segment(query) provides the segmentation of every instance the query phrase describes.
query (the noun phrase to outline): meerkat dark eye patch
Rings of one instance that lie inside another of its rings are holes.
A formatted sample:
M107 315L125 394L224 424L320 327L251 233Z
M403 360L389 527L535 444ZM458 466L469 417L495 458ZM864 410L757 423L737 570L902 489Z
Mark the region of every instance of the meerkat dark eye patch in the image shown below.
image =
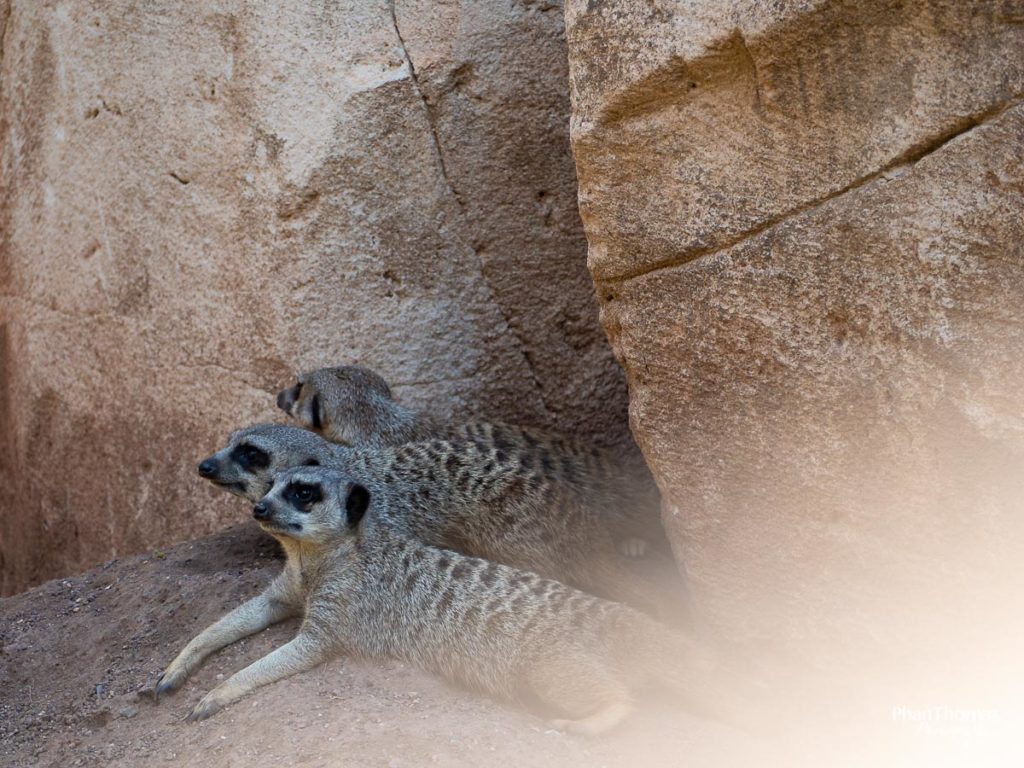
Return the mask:
M318 394L313 396L311 403L311 422L314 429L322 429L322 421L320 405L320 398Z
M304 466L320 466L320 462L316 459L311 458L304 462Z
M231 460L247 471L263 469L269 466L270 462L270 457L268 453L257 447L249 444L243 443L236 447L231 454Z
M356 527L365 514L367 510L370 500L370 494L366 488L358 484L354 484L350 487L346 501L346 514L348 523L350 527Z
M321 487L319 485L299 482L294 482L289 484L285 490L284 495L285 500L295 508L301 511L308 511L312 505L322 500L323 496Z

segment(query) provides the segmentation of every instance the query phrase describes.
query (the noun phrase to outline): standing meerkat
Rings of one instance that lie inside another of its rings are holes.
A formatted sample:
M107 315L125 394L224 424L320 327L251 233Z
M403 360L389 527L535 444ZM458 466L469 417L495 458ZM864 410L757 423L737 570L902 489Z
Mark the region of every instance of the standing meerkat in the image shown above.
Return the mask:
M319 467L301 467L281 473L268 494L252 510L261 527L280 541L288 557L284 569L264 593L232 611L192 640L166 669L157 684L157 695L176 690L210 653L287 617L302 615L302 625L294 639L229 678L202 698L187 719L202 720L257 688L311 668L340 654L400 659L467 686L514 702L538 702L561 717L554 725L583 733L599 733L621 722L634 708L634 692L645 682L657 682L722 714L733 705L720 688L715 662L700 646L628 607L596 598L535 574L426 545L391 525L379 500L350 473Z
M670 556L653 553L641 559L624 556L617 547L611 510L592 510L559 485L547 482L543 467L533 465L531 452L517 450L515 443L501 449L489 443L438 440L359 450L331 443L312 432L293 426L263 424L236 431L226 446L200 463L199 474L224 489L255 501L269 491L277 474L296 466L319 465L345 471L377 498L377 516L424 543L530 570L578 588L646 610L672 624L688 624L687 593Z
M660 518L660 494L646 466L639 461L629 462L609 451L600 449L579 440L537 429L475 419L447 423L425 412L408 408L395 401L386 380L371 370L357 366L338 366L301 374L295 384L278 392L277 405L305 427L336 443L358 447L384 447L436 438L470 441L481 445L508 446L544 468L547 481L576 496L584 504L592 508L614 510L620 550L626 555L642 557L651 546L665 553L671 552Z

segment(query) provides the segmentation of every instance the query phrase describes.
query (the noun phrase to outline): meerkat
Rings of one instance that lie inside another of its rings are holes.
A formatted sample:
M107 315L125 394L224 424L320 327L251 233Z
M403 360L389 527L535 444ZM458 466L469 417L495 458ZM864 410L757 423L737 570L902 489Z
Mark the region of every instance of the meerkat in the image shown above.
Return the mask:
M312 432L291 425L261 424L234 432L225 447L199 463L199 474L225 490L255 501L267 493L279 472L301 465L319 465L345 471L370 490L378 501L378 516L388 519L394 527L428 544L530 570L589 592L639 608L671 624L685 625L690 622L688 596L671 557L653 554L641 559L626 557L617 548L609 510L593 510L557 484L548 482L542 465L533 464L534 454L514 443L499 447L492 443L435 440L362 450L334 444Z
M601 600L535 574L427 545L391 523L390 503L360 483L360 474L313 466L284 471L252 512L262 528L280 541L287 556L285 567L264 593L235 609L189 642L161 676L155 689L158 696L178 689L205 658L220 648L290 616L303 617L294 639L240 671L205 695L186 719L203 720L257 688L314 667L341 654L403 660L458 683L515 702L537 702L560 717L553 725L588 735L616 726L634 710L634 693L643 682L661 683L722 715L733 706L711 655L700 645L624 605Z
M386 381L373 371L356 365L320 369L299 375L295 384L278 392L276 405L304 426L333 442L356 447L383 447L436 438L471 441L481 445L510 446L545 466L547 480L578 496L581 502L593 508L615 509L620 551L627 556L642 557L652 546L667 554L671 552L660 518L660 494L646 466L571 438L536 429L476 419L448 422L396 402Z

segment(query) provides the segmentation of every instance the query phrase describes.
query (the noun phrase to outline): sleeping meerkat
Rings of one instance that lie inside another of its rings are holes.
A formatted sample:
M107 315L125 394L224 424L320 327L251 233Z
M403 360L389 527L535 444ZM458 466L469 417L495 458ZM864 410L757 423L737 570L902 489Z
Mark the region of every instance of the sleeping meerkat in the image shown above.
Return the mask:
M361 484L360 474L321 467L301 467L281 473L269 493L252 508L262 528L280 541L288 557L284 569L264 593L232 611L192 640L166 669L157 684L157 695L177 689L210 653L292 615L304 618L295 638L234 675L207 694L191 711L188 720L204 719L257 688L306 670L341 654L403 660L477 690L521 703L538 702L562 718L554 725L583 733L599 733L617 724L633 710L633 693L645 682L659 683L719 715L727 715L734 705L712 656L696 643L628 607L596 598L534 574L424 544L391 523L388 502Z
M611 511L590 509L559 485L548 482L542 467L533 465L530 452L517 451L515 445L499 448L489 443L436 440L360 450L330 443L312 432L293 426L262 424L234 432L226 446L199 464L200 475L226 490L256 501L270 489L276 475L287 468L314 464L346 471L378 499L377 516L424 543L511 565L647 611L672 624L688 624L688 596L671 557L653 552L641 559L624 556L617 548Z
M629 556L643 557L650 546L671 553L660 519L660 495L647 467L638 461L626 462L616 455L575 439L535 429L476 419L446 423L427 413L408 408L395 401L386 380L371 370L357 366L338 366L301 374L295 384L277 393L277 405L305 427L336 443L359 447L382 447L437 438L468 441L499 447L506 445L542 466L548 482L576 495L581 503L595 509L615 509L620 552Z

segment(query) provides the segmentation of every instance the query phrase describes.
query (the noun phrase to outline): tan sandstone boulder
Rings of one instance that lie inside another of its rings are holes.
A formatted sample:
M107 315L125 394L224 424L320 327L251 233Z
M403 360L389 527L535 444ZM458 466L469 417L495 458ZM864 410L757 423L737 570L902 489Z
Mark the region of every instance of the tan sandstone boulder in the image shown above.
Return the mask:
M399 399L453 413L477 411L573 431L610 443L627 442L624 383L596 319L568 140L568 90L561 6L554 4L487 2L303 3L158 0L0 0L0 184L0 564L4 592L109 558L209 532L245 515L245 504L202 486L193 466L240 424L274 417L273 393L296 370L337 362L369 364L394 381Z
M573 105L572 135L591 270L598 287L604 326L629 379L631 426L665 496L664 517L677 552L687 562L696 603L713 629L736 643L826 675L882 683L895 669L934 693L958 679L990 704L1018 675L1024 527L1024 2L660 2L570 0L566 9ZM952 703L939 694L916 705Z

